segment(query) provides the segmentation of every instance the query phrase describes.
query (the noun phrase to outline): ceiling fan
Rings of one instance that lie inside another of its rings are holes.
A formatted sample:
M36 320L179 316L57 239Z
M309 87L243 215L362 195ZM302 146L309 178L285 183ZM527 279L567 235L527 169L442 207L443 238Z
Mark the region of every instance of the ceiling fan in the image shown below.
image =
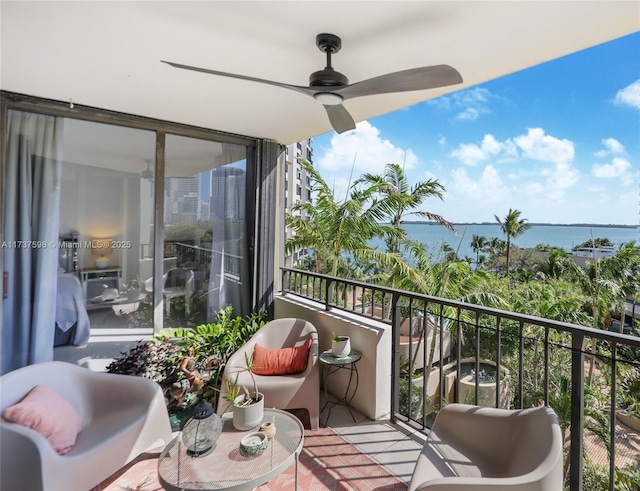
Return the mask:
M150 169L151 159L145 159L146 165L146 169L141 172L140 177L141 177L150 181L153 181L154 172Z
M431 89L461 83L463 79L458 71L447 65L437 65L411 69L390 73L352 84L349 84L347 77L333 69L331 63L331 56L341 50L341 38L333 34L321 33L316 36L316 46L326 54L326 67L322 70L312 73L309 78L309 86L299 86L237 74L190 66L162 60L161 61L174 67L216 75L272 85L296 91L311 96L324 106L331 124L337 133L341 133L355 128L355 122L341 102L351 98L381 94Z

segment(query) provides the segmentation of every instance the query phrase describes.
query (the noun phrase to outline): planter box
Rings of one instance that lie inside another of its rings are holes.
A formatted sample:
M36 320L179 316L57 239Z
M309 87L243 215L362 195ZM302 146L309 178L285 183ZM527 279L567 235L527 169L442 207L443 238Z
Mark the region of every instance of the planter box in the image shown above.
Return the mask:
M447 402L454 402L455 394L455 385L457 377L456 362L452 362L442 367L444 374L443 380L444 384L444 395ZM495 407L496 391L496 381L491 382L479 382L479 397L478 404L490 407ZM473 376L469 375L465 375L460 380L459 402L474 403L475 393L475 381ZM437 406L440 389L440 369L435 369L430 374L426 390L427 395L431 398L431 402L430 407ZM511 395L508 378L509 372L505 367L501 368L502 373L500 385L500 402L499 407L508 409L510 405ZM424 377L420 377L413 380L413 384L420 387L424 384ZM496 363L490 360L480 360L481 365L492 365L495 369ZM475 363L475 359L471 358L462 359L460 364L469 363Z
M432 364L437 363L440 359L440 346L439 335L436 331L430 330L428 336L418 345L418 337L414 337L411 341L411 346L407 337L402 337L399 349L401 363L409 359L409 353L411 348L412 360L415 360L415 368L420 369L425 366L424 351L424 347L423 343L426 343L427 349L427 357L428 357L431 345L433 335L436 335L436 342ZM451 335L446 329L443 335L443 359L450 357L451 345Z
M617 408L616 413L616 419L620 422L637 432L640 432L640 419L636 417L631 415L625 411Z

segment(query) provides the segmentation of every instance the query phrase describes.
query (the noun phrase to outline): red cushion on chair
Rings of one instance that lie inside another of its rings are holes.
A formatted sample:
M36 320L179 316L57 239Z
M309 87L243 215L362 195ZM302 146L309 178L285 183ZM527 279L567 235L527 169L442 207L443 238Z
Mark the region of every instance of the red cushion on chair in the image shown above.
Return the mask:
M253 360L253 366L252 373L259 375L279 375L294 374L302 372L306 370L309 353L312 345L312 339L308 339L305 344L297 347L293 347L277 349L270 349L256 344L254 349Z

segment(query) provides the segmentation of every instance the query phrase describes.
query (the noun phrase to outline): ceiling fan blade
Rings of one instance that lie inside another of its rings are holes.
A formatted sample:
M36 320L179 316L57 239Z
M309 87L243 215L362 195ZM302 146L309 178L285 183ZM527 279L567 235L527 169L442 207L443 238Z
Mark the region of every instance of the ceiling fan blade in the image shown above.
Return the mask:
M355 122L347 110L341 103L337 105L324 105L328 116L332 126L337 133L342 133L349 130L355 129Z
M183 69L209 74L232 78L254 82L271 85L296 91L308 95L312 96L319 90L309 87L299 86L247 76L197 67L161 60L161 62L165 63L173 67Z
M463 79L458 71L447 65L436 65L432 66L410 69L387 74L352 84L345 87L333 90L345 99L371 95L430 89L462 83Z

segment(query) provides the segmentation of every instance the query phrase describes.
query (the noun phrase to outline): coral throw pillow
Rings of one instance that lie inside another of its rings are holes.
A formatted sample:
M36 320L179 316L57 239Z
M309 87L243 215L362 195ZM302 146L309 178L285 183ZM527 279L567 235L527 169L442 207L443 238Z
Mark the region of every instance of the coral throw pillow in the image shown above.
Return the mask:
M253 367L252 372L258 375L283 375L300 373L306 370L309 353L313 342L310 338L305 344L297 347L284 348L278 349L270 349L256 344L254 349L253 360Z
M43 435L50 443L59 455L63 455L71 450L82 427L80 417L73 406L53 390L43 385L36 385L22 401L6 409L3 416L6 420L15 423L31 428Z

